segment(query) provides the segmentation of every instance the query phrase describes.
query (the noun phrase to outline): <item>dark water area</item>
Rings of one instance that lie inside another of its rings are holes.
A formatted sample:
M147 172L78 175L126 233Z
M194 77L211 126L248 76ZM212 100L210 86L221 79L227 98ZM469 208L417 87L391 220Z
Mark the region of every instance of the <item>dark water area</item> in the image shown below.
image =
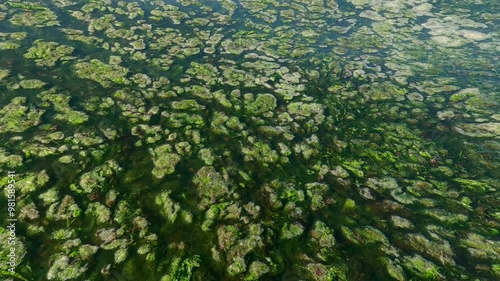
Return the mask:
M500 185L499 36L497 28L500 17L495 1L358 0L340 1L242 1L224 0L202 1L150 1L74 0L26 1L10 0L0 2L0 219L0 275L3 280L183 280L495 280L500 278Z

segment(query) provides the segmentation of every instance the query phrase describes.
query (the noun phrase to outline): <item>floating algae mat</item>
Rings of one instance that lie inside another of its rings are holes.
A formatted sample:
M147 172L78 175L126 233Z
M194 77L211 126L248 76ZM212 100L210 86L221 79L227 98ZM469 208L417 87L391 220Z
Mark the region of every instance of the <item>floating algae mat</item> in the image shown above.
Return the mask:
M139 1L91 0L12 0L0 2L0 242L1 280L217 281L224 280L500 280L500 127L499 92L500 10L497 1L477 0L447 1L415 0L297 0L289 1L247 0L145 0Z

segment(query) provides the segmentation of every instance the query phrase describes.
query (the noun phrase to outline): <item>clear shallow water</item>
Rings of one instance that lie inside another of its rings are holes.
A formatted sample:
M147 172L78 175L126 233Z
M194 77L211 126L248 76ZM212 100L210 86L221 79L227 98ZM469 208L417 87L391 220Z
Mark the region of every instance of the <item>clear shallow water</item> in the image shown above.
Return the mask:
M500 276L498 188L499 184L498 35L494 28L499 18L495 4L487 2L361 1L177 1L52 1L32 2L8 1L0 5L0 165L3 196L2 265L8 258L8 183L16 180L15 274L9 274L9 266L1 267L5 278L35 280L491 280Z

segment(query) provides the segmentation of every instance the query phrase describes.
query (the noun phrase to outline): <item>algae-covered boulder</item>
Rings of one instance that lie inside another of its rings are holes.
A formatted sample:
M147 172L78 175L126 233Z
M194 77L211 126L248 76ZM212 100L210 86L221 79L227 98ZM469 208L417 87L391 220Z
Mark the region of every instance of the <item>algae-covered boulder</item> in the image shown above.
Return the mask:
M74 189L79 192L90 193L96 191L104 191L108 189L111 181L117 175L123 170L118 164L115 160L109 160L109 161L89 172L83 174L80 178L78 187L75 184Z
M174 101L171 103L171 107L176 110L188 111L199 111L205 109L205 107L199 104L196 100L192 99L184 99L186 100Z
M3 272L7 272L11 268L15 268L22 263L27 252L26 247L23 241L20 236L16 236L16 229L15 227L16 223L13 223L14 227L0 228L0 242L3 244L0 244L0 252L1 256L0 261L2 262L0 266L0 270ZM9 226L9 224L6 225Z
M312 183L309 183L305 184L306 192L307 196L309 197L310 203L310 207L312 211L317 211L321 209L327 205L326 202L329 189L329 187L327 184L316 182ZM320 225L317 226L321 226L321 223Z
M59 221L67 220L72 219L79 217L81 213L81 209L75 201L73 197L69 195L65 195L61 200L50 205L46 212L45 216L48 220Z
M10 22L14 25L21 26L38 27L42 27L59 26L60 22L57 20L58 18L56 14L52 11L47 8L39 10L28 11L17 13L11 17Z
M60 255L55 256L51 263L50 269L47 274L47 280L73 280L80 277L87 269L87 265L78 260L63 254L58 254Z
M295 238L303 234L304 232L304 226L297 222L291 224L285 223L282 228L280 238L284 240L287 240Z
M169 274L166 275L161 278L161 281L187 281L191 280L191 277L194 269L201 266L202 259L197 255L193 255L195 256L188 257L184 259L178 257L174 259L170 266Z
M270 94L260 94L252 101L246 98L245 109L245 110L248 114L253 115L259 115L266 112L274 110L277 106L277 98Z
M109 221L109 220L111 216L111 211L105 206L98 202L90 203L85 212L86 215L90 217L94 216L96 218L96 222L99 224L103 224Z
M414 227L413 223L409 220L402 217L396 216L391 216L391 220L392 224L395 228L408 229L413 229Z
M217 80L219 72L217 68L210 64L201 64L196 62L192 62L189 69L185 72L191 75L198 79L202 80L208 83L209 84L213 84L218 81Z
M22 132L34 126L38 125L43 114L44 110L35 109L35 108L26 106L26 97L16 97L11 100L11 102L3 107L0 111L0 133L9 132Z
M35 89L42 88L46 83L38 79L27 79L19 82L21 88L26 89Z
M3 41L5 42L0 42L0 50L14 50L19 48L21 46L17 43L12 41Z
M389 190L389 191L398 189L398 185L397 181L393 178L387 178L389 177L380 179L374 178L369 178L366 183L367 186L379 192L383 192Z
M2 81L2 80L10 75L10 71L7 69L0 68L0 81Z
M317 254L318 258L324 261L326 261L329 257L333 255L335 243L336 243L334 235L334 231L330 228L323 222L318 220L314 224L312 229L309 234L311 243L310 243L314 250Z
M474 260L480 260L500 262L500 243L497 241L488 239L479 234L475 233L468 233L466 238L460 240L460 247L466 250L470 258Z
M257 280L270 271L269 267L266 263L258 261L255 261L250 264L248 271L248 273L244 280Z
M401 248L408 248L424 256L428 256L435 260L438 260L441 264L450 266L454 266L455 262L453 258L454 254L449 242L445 240L439 241L432 241L428 239L422 235L418 234L409 234L398 238L401 244Z
M93 59L88 62L79 62L74 65L75 72L78 77L92 80L98 83L104 87L110 87L114 84L128 84L129 80L125 77L128 73L128 69L115 64L107 64L97 59Z
M206 165L212 165L214 162L216 158L212 150L213 149L206 148L204 148L199 151L198 157L205 162Z
M4 166L12 169L13 168L21 166L23 162L23 158L21 155L8 153L8 152L3 149L0 148L0 166Z
M293 116L294 119L299 121L301 120L305 120L311 117L313 121L317 124L319 124L323 122L325 118L324 113L325 106L321 104L315 103L311 103L295 102L291 103L287 106L289 114Z
M472 137L487 138L500 138L500 123L496 122L490 122L488 123L464 123L456 125L454 128L456 131L464 135Z
M142 73L137 73L130 79L141 88L145 88L152 83L152 82L151 78L147 75Z
M29 48L27 53L23 57L35 60L37 66L55 66L57 61L63 61L73 59L70 55L74 51L74 47L69 46L65 45L61 45L56 42L47 42L40 40L38 40L33 43L33 46Z
M229 194L229 189L227 184L222 175L217 172L213 166L204 166L197 171L192 180L192 182L196 188L196 192L200 198L199 208L204 209L210 205L215 203L221 198Z
M238 257L234 259L233 263L232 263L228 266L227 271L230 276L235 276L244 272L248 269L247 268L245 261L242 257Z
M425 259L419 255L415 255L411 257L405 256L403 262L403 266L413 274L416 277L423 280L445 280L443 275L439 272L439 268L433 263Z
M54 115L54 119L57 120L68 122L69 124L76 125L84 123L89 119L88 115L82 112L69 109L65 109L62 113Z
M151 172L156 178L161 179L166 175L174 173L176 165L180 162L181 158L177 153L175 153L171 146L172 145L165 144L154 149L150 149L150 152L153 157L154 168Z
M340 280L345 281L345 273L340 269L336 267L331 266L320 263L310 262L305 265L300 275L307 280L312 280L316 281L325 280Z
M59 199L59 193L57 189L56 188L52 188L42 193L37 197L40 199L41 199L44 205L49 205L54 203L58 201Z
M268 143L257 142L248 147L243 147L241 152L245 155L244 160L247 161L253 161L260 162L262 165L267 166L271 163L275 162L279 160L279 156L277 152L270 147Z

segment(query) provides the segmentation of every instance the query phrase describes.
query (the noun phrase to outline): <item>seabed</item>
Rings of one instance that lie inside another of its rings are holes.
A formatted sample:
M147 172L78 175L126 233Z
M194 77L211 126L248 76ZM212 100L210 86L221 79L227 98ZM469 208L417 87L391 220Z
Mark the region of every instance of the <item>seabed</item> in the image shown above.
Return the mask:
M359 281L374 280L500 280L500 93L499 89L500 10L495 1L365 0L239 0L171 0L133 1L97 0L10 0L0 2L0 189L0 278L11 281L28 280L144 281L323 280Z

